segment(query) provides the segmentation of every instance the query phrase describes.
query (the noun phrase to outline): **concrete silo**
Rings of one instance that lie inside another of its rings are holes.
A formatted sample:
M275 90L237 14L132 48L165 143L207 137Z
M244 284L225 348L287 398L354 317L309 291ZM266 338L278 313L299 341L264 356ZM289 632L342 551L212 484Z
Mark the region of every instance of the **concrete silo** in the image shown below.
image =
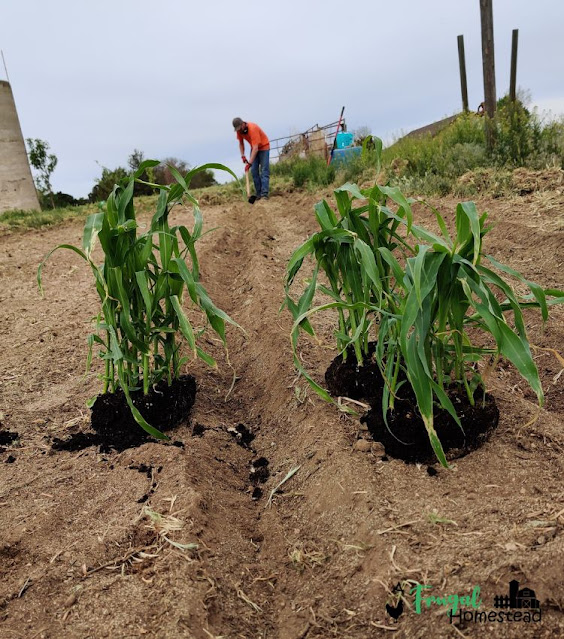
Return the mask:
M36 191L33 180L11 88L8 82L0 80L0 213L11 209L36 210L40 209Z

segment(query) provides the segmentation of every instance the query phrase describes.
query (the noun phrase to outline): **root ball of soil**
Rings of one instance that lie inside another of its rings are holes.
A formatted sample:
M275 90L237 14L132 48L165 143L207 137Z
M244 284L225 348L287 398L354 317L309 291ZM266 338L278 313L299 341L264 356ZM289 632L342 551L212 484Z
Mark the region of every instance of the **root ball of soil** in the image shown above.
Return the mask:
M449 396L461 421L462 431L447 411L435 407L434 416L434 426L448 460L459 458L480 447L486 442L498 425L499 413L494 397L487 393L484 400L481 392L476 392L474 405L471 404L465 392L457 390L449 392ZM375 405L362 419L375 440L384 444L387 455L413 463L434 464L437 460L431 446L423 421L419 415L414 398L397 400L394 412L389 411L387 416L388 428L385 424L380 406Z
M342 396L357 400L364 399L370 400L381 396L383 385L382 375L376 363L370 357L375 353L376 343L372 342L368 346L369 356L359 367L353 347L348 346L346 360L343 360L343 354L339 355L332 361L325 374L325 380L329 391L334 397Z

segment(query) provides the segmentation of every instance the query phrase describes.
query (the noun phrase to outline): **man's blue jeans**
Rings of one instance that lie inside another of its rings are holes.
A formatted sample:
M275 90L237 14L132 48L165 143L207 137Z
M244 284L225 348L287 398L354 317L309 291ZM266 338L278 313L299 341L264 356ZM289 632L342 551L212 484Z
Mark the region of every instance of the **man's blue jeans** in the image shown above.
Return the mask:
M267 197L269 194L269 178L270 174L269 169L269 150L259 151L251 167L251 169L257 197Z

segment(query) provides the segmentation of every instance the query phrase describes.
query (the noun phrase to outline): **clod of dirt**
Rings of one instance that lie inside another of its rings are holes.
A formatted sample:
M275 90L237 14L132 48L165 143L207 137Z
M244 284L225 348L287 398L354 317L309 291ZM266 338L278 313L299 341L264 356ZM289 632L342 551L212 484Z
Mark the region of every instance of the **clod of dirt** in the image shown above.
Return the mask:
M51 448L56 451L69 451L73 452L82 450L88 447L102 444L103 440L97 435L93 433L84 433L80 432L70 436L69 438L65 440L54 437Z
M364 399L369 400L381 396L383 385L383 379L377 364L370 359L366 360L362 366L358 365L354 349L351 344L347 349L347 356L345 362L341 353L330 364L325 374L325 380L329 391L334 397L342 396L357 400ZM373 355L377 343L371 342L368 348L369 356Z
M462 424L462 431L447 411L435 408L434 417L434 426L448 460L459 458L478 448L484 444L498 425L499 413L494 397L487 393L483 404L481 391L476 391L475 402L472 407L465 392L455 389L448 393ZM384 422L380 406L376 405L360 420L365 422L374 439L384 444L387 455L413 463L433 464L437 461L429 440L423 421L418 413L414 396L405 396L397 398L394 413L389 411L387 417L388 427Z
M355 442L354 446L354 450L360 452L370 452L371 450L372 445L370 441L362 439L360 439Z
M270 472L268 468L269 462L265 457L261 457L256 459L251 462L251 465L249 477L252 484L256 486L260 483L265 483L270 475Z
M4 430L0 430L0 446L4 446L10 444L15 440L19 438L19 434L16 432Z
M205 426L199 423L195 423L192 430L192 436L197 437L202 437L206 429Z
M53 438L52 449L56 451L79 451L91 446L100 446L100 452L109 453L114 449L120 452L128 448L139 446L149 441L155 441L135 422L122 391L118 389L116 393L98 396L92 408L91 425L95 433L75 433L65 440ZM145 396L139 391L131 394L134 404L149 423L162 432L172 429L187 417L195 401L196 387L195 379L191 376L187 375L173 381L170 387L164 382L160 383ZM172 445L183 447L183 442L172 442Z
M146 475L150 480L152 476L152 474L153 466L147 465L142 463L138 465L133 465L133 464L127 467L130 469L136 470L141 473L146 474Z
M251 442L254 440L255 436L249 428L240 422L236 427L229 427L227 430L236 440L238 444L246 448L248 448Z

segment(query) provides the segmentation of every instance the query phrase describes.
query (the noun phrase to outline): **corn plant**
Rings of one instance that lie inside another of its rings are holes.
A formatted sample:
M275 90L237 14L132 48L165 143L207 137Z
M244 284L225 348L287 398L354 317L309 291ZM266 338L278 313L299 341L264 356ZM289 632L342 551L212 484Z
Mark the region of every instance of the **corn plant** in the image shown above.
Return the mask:
M465 392L473 406L477 389L485 390L485 384L479 363L485 358L491 358L493 367L501 355L511 361L536 394L540 405L545 401L537 369L531 354L522 311L526 307L540 307L543 321L548 318L548 305L564 301L563 293L556 290L544 290L512 269L483 254L482 247L483 237L492 227L486 227L487 214L479 215L473 202L466 202L456 206L456 235L451 238L443 217L435 210L441 234L437 235L417 225L412 225L411 232L421 242L414 257L408 258L404 268L388 249L382 247L379 251L393 271L397 286L395 318L384 316L378 330L378 345L375 355L386 381L382 401L383 415L393 408L398 386L397 370L401 368L412 388L433 449L442 465L447 466L445 455L433 426L433 403L446 410L461 428L460 420L447 393L448 389L459 388ZM529 288L531 294L520 298L507 280L483 263L484 257L502 274L511 276ZM489 346L477 346L472 339L475 335L482 342L494 342Z
M398 228L403 222L410 230L413 216L409 201L395 188L377 186L363 193L354 184L346 184L334 191L337 207L336 214L325 200L315 205L315 215L321 229L302 244L291 256L287 269L285 287L285 303L296 321L291 332L295 364L319 394L330 400L326 391L316 384L301 365L296 350L300 329L315 335L308 316L333 307L338 313L338 328L335 334L339 351L346 360L348 346L352 347L359 366L369 357L369 337L371 327L381 314L396 313L391 266L383 259L379 249L386 248L388 252L394 251L404 256L413 254L414 250L398 232ZM297 301L293 299L290 289L307 256L312 256L315 263L310 281ZM313 306L313 297L317 290L330 300L319 306ZM328 285L318 282L319 269L324 272ZM354 207L354 199L367 199L369 203ZM387 204L388 200L397 206L394 212Z
M183 309L183 296L185 289L194 306L205 315L208 324L226 346L225 322L238 326L227 314L215 306L199 280L199 265L195 244L202 236L203 218L197 202L189 192L190 181L197 172L213 168L231 171L222 165L210 164L195 168L184 177L173 167L169 167L177 182L170 186L150 185L160 190L155 213L146 232L138 234L140 227L135 215L133 197L134 185L146 169L157 166L159 161L147 160L128 178L116 185L99 213L90 215L86 221L81 248L68 244L61 244L49 252L39 267L37 275L39 289L42 290L42 267L57 249L67 249L75 252L88 263L93 273L101 307L96 319L96 331L88 337L89 348L87 364L90 368L95 345L104 363L103 392L113 393L121 389L137 423L151 435L162 439L166 436L147 423L133 403L130 392L141 390L146 395L152 387L163 379L169 384L179 377L182 366L192 358L199 358L214 368L217 362L196 343L206 327L195 330ZM169 226L169 213L173 206L182 202L184 196L193 207L194 224L190 231L185 225ZM94 260L93 252L98 239L105 259L100 266ZM188 344L190 357L182 355L180 334Z
M441 232L437 235L414 223L409 201L397 190L381 187L359 193L354 185L347 185L335 193L342 216L338 221L325 203L316 206L316 215L323 230L306 241L291 257L287 270L286 303L294 318L291 336L295 364L320 396L332 402L330 395L311 378L300 363L296 350L300 329L314 336L310 317L323 310L334 308L339 312L339 329L336 334L339 351L346 355L346 347L352 343L359 363L368 355L367 346L370 333L378 341L374 356L385 382L382 398L382 412L386 424L388 411L393 411L398 389L407 382L411 387L432 447L441 464L448 466L444 452L433 425L434 404L445 410L463 428L448 393L454 388L463 389L473 405L477 389L485 390L485 381L478 365L485 358L493 358L493 365L502 355L512 362L537 395L539 404L543 403L542 385L528 343L522 309L529 307L540 308L543 320L547 319L549 305L564 302L564 293L557 290L545 290L482 252L483 236L490 230L486 225L487 214L480 216L472 202L458 204L455 217L456 235L451 238L444 218L433 208ZM311 280L299 300L295 303L289 295L289 287L307 254L312 254L316 262ZM502 275L512 277L529 288L529 295L520 297ZM352 210L349 196L343 197L347 193L368 198L368 204ZM316 290L331 298L330 302L313 307ZM326 273L330 286L318 283L317 277L320 267ZM399 205L395 212L386 205L386 196ZM471 339L477 334L481 342L489 340L491 345L476 345ZM484 256L495 270L483 264ZM405 234L398 233L400 225L404 227Z

